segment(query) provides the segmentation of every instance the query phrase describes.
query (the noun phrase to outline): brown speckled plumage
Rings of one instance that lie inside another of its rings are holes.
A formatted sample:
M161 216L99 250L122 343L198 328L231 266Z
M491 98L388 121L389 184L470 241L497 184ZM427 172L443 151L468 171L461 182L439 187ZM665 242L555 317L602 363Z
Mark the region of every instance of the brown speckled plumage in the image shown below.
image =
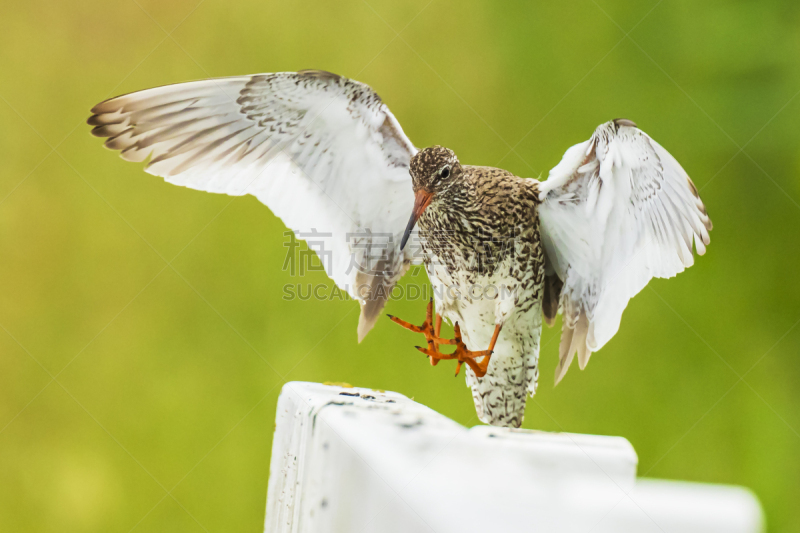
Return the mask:
M526 395L535 393L538 376L538 358L544 273L544 260L537 213L538 197L538 181L516 177L503 169L461 165L453 152L439 145L421 151L412 159L410 168L416 193L420 188L433 193L433 199L418 221L419 234L426 268L435 289L437 311L452 323L458 322L468 348L475 351L486 349L496 324L504 325L486 374L481 379L470 369L467 374L479 418L486 423L516 427L522 424ZM449 167L449 177L441 178L440 170Z

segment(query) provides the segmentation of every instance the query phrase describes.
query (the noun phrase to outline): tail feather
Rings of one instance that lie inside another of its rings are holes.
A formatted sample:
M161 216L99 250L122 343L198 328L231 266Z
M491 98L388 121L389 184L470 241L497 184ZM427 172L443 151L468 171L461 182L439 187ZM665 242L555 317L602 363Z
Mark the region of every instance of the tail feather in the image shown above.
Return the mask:
M555 372L555 385L557 385L564 377L577 351L579 366L582 371L588 363L592 352L588 347L586 341L589 329L589 321L585 313L581 312L580 315L573 328L570 328L565 322L562 328L561 339L559 349L559 363Z
M572 361L575 352L571 348L572 341L575 330L563 324L559 350L559 362L556 368L554 378L556 386L561 381L566 373L568 368Z
M369 290L361 303L361 307L357 333L359 344L375 324L383 309L399 276L388 276L387 272L390 268L391 262L384 258L379 260L372 272L367 273L359 271L356 273L355 284L360 294L365 287ZM405 274L405 268L399 275Z

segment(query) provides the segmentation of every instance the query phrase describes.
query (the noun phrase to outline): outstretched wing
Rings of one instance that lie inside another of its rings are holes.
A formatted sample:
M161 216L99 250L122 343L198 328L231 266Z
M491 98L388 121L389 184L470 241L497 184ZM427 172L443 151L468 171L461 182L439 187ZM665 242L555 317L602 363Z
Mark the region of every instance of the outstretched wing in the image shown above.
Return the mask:
M559 164L551 170L547 181L540 184L540 219L547 260L546 265L545 317L551 325L557 309L563 313L563 325L560 346L560 358L555 377L557 384L563 377L577 351L581 370L585 367L592 352L599 350L618 330L622 314L628 302L654 277L670 278L693 264L692 242L700 256L704 254L712 225L696 188L684 170L672 156L631 121L621 119L600 125L589 140L568 149Z
M362 303L358 334L360 341L375 322L394 284L408 268L409 259L398 246L414 201L408 167L415 150L393 115L369 86L323 71L303 71L206 80L160 87L113 98L96 105L89 120L94 135L108 138L104 146L121 152L121 158L136 162L150 160L145 170L175 184L205 191L233 195L253 194L314 249L333 282Z

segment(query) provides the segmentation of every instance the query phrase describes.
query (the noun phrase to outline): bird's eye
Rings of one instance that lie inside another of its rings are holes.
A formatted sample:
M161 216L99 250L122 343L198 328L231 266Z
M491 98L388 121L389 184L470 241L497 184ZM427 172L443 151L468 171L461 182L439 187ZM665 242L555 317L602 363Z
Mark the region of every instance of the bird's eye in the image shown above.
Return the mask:
M439 175L440 173L441 178L445 179L449 177L450 173L450 166L446 166L441 169Z

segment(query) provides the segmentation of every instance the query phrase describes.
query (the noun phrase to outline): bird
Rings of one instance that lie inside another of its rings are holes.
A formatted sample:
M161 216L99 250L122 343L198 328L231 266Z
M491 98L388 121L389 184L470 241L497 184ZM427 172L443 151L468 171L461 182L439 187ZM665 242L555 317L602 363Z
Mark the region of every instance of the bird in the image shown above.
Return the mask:
M443 360L456 360L456 376L463 364L479 420L495 426L521 427L527 398L537 391L542 323L553 326L558 314L562 315L559 355L553 382L560 383L577 353L579 369L617 333L627 303L653 278L670 278L694 264L694 253L704 255L713 226L695 185L676 159L631 120L615 118L598 126L588 139L569 148L544 180L517 176L503 169L462 164L454 151L439 145L416 149L384 101L368 85L319 69L200 80L158 87L107 99L93 107L88 121L93 133L129 162L147 162L146 172L187 188L236 196L254 195L298 235L313 229L317 253L327 260L326 271L335 284L361 305L357 333L359 343L377 322L395 286L412 265L423 263L434 291L421 326L390 315L391 320L426 339L418 348L434 366ZM443 319L453 326L452 339L440 335Z

